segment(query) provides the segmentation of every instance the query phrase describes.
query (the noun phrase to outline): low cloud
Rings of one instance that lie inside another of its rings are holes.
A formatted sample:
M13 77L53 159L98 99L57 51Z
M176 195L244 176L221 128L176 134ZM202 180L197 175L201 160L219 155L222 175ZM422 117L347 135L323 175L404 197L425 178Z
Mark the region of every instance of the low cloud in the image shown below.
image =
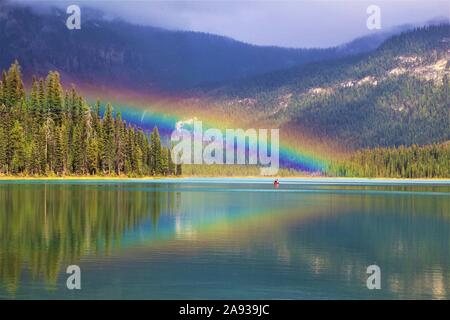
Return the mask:
M15 2L31 4L38 7L58 6L62 7L71 4L100 9L111 16L116 16L133 23L156 26L169 29L199 31L223 35L245 42L261 45L273 45L291 47L327 47L337 45L374 31L367 30L366 25L367 14L366 9L371 3L381 7L383 30L400 24L422 22L438 16L450 17L450 5L448 0L432 0L428 1L406 0L380 1L353 0L343 1L332 0L324 1L305 0L291 1L152 1L96 0L88 1L70 1L11 0Z

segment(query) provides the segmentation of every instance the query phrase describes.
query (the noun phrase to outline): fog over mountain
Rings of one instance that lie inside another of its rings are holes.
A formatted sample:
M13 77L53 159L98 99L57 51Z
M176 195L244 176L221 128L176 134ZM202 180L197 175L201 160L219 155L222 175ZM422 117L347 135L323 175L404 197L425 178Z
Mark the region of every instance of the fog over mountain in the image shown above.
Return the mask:
M269 46L257 46L237 41L227 37L198 32L184 31L173 31L155 27L132 24L121 19L111 18L108 14L97 9L84 8L82 12L82 30L69 31L64 24L68 16L65 11L48 5L33 5L33 10L27 5L2 1L0 20L0 68L7 68L16 58L21 64L25 74L44 74L49 70L58 70L67 79L100 85L124 86L133 89L151 91L188 89L192 87L209 83L215 83L253 76L304 64L347 56L373 50L391 35L413 27L405 25L369 35L339 46L322 49L292 49Z
M119 17L130 23L164 28L174 30L206 32L229 37L241 41L258 45L271 45L302 48L311 47L327 47L336 46L362 36L375 34L380 30L367 30L366 21L369 16L366 9L371 5L378 5L381 10L381 31L386 31L395 26L427 21L437 16L450 19L450 3L446 0L431 0L427 1L407 0L379 1L375 3L371 0L323 1L300 0L292 1L266 1L262 0L250 1L167 1L142 0L138 1L108 0L71 1L11 0L17 3L31 3L36 8L42 9L54 6L64 9L70 4L79 4L83 8L97 8L109 17Z

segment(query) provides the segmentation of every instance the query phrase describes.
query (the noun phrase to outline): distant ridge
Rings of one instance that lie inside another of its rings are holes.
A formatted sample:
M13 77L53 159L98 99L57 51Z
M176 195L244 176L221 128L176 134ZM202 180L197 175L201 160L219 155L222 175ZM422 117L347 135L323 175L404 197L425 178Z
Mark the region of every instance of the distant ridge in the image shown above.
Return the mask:
M135 25L115 19L102 19L103 14L97 10L83 9L84 22L80 31L69 31L65 26L66 13L53 7L37 12L28 7L2 3L0 18L0 68L7 68L15 59L19 60L26 75L38 74L43 75L49 70L57 70L70 81L89 83L108 86L112 83L119 86L148 91L188 89L201 84L228 81L257 75L318 61L333 59L372 50L378 46L391 32L374 35L356 40L340 47L324 49L298 49L251 45L220 36L197 32L170 31L159 28Z
M198 88L193 95L202 95L220 105L229 113L241 113L252 117L253 121L271 121L282 127L295 131L307 131L313 136L331 138L354 148L365 147L390 146L436 143L450 139L450 50L450 24L438 24L415 29L392 36L374 51L349 57L308 64L249 78L213 86Z

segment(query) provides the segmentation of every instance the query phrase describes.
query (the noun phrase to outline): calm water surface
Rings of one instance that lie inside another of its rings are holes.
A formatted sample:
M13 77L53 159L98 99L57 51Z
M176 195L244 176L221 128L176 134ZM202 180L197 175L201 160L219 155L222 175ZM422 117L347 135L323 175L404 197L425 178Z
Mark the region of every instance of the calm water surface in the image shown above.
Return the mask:
M284 180L276 190L269 180L198 180L187 181L178 180L115 182L93 181L85 182L13 181L0 183L0 298L26 299L31 298L91 299L102 298L125 299L310 299L450 298L450 183L430 184L407 184L360 181L340 183L325 180L313 183L300 180ZM73 264L80 265L82 289L71 291L66 288L66 267ZM382 290L367 290L366 285L366 267L372 264L380 265Z

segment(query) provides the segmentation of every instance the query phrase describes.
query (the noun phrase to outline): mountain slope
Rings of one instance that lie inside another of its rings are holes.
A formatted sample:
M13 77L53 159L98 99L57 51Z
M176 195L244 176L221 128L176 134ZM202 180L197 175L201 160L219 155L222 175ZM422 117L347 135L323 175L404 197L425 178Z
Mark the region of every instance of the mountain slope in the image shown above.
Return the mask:
M70 31L65 26L66 14L61 10L53 9L45 13L37 13L31 8L0 3L1 8L0 23L0 68L7 68L16 59L20 62L26 75L39 74L43 75L49 70L56 70L74 80L109 86L112 84L138 90L183 89L205 83L226 81L265 73L307 63L345 56L371 50L380 44L386 35L372 36L336 48L322 49L291 49L285 48L253 46L224 37L195 32L177 32L151 27L133 25L122 21L103 19L100 12L93 12L83 8L82 30Z
M450 139L449 98L449 45L450 41L449 24L435 26L429 26L395 36L385 42L374 52L353 57L311 64L231 83L213 88L204 88L200 91L212 100L219 101L223 108L252 115L254 119L272 121L285 128L295 128L309 131L312 135L330 137L354 147L394 146L402 144L409 145L416 143L421 144L444 141Z
M6 68L15 58L19 60L26 74L44 73L51 68L71 75L80 80L101 83L114 81L116 85L127 84L144 89L154 88L182 88L210 81L220 81L258 74L288 67L303 63L332 57L335 50L321 49L303 50L252 46L228 38L202 33L169 31L157 28L132 25L122 21L114 20L110 21L100 18L91 18L83 20L82 29L77 31L69 31L64 25L67 15L57 9L45 14L37 14L29 8L5 6L0 19L0 68Z

